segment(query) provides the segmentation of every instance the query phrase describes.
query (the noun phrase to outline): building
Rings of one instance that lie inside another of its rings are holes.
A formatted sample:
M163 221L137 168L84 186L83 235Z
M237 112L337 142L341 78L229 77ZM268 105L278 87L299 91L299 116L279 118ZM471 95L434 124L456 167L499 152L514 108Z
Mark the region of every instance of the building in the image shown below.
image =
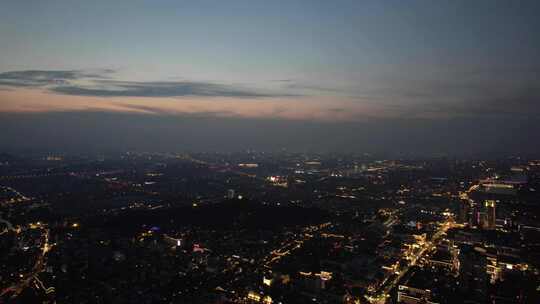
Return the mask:
M408 285L417 285L411 282L406 285L399 285L397 295L397 303L412 304L424 303L429 304L436 304L436 302L431 301L432 297L431 290L420 287L414 287Z
M435 267L446 270L449 274L453 273L457 274L459 271L460 264L459 266L458 252L457 249L451 248L447 250L445 249L437 248L434 254L428 258L428 264Z
M301 280L306 288L311 291L318 291L326 289L327 282L332 279L332 272L321 271L320 273L304 272L299 272Z
M485 203L486 213L486 220L485 227L488 229L495 229L496 223L496 201L494 200L485 200L484 205Z

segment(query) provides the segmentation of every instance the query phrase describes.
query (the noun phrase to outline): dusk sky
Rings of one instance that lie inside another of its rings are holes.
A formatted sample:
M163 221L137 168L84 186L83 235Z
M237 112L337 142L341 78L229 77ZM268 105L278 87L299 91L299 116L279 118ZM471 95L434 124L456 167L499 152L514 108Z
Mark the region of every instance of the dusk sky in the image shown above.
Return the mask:
M235 1L132 0L110 1L27 0L23 1L3 1L0 5L0 128L0 150L104 151L128 149L147 150L240 150L249 148L266 150L355 151L395 153L453 154L495 153L500 154L540 152L540 144L535 139L540 129L540 5L538 1Z

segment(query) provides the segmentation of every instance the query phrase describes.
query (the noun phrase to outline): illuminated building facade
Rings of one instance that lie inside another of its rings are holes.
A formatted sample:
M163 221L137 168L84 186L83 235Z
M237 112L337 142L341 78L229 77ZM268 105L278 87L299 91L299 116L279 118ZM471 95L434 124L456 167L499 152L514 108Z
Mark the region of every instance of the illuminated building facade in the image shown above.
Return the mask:
M494 200L486 200L484 203L486 210L486 221L485 225L487 229L495 229L496 221L496 201Z

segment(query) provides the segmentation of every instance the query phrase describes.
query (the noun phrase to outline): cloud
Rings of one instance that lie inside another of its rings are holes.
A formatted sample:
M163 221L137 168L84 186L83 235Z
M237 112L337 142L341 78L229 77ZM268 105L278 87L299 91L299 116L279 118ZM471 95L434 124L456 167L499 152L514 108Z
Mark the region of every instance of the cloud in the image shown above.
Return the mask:
M276 80L271 80L271 82L285 83L292 82L294 81L291 79L274 79Z
M116 110L122 104L134 103L133 97L149 98L137 102L146 103L147 108L123 107L125 109L157 114L166 114L173 109L177 112L186 111L174 97L215 97L217 98L194 98L189 111L206 111L212 114L218 107L215 101L220 100L220 104L225 104L227 99L237 99L238 103L228 105L228 109L218 108L219 115L231 115L220 111L233 109L234 113L259 117L262 109L269 110L264 114L274 117L312 117L343 120L360 120L370 116L387 117L411 117L422 118L499 116L536 117L540 115L540 87L528 77L512 77L493 81L484 77L467 77L466 73L458 77L447 79L425 79L406 81L388 81L374 87L343 85L339 88L325 83L320 84L306 83L288 78L269 80L277 85L264 89L242 84L228 84L200 81L191 81L182 79L165 81L129 81L113 78L114 70L30 70L0 73L0 82L5 108L9 91L21 92L26 89L40 88L42 92L55 94L43 94L42 103L50 104L64 96L64 107L80 106L83 101L94 103L103 102ZM265 97L276 103L271 106L261 104ZM204 99L209 102L205 109L197 108ZM10 102L12 108L21 103L13 98ZM241 100L258 99L257 103L245 103ZM293 101L302 100L300 107ZM111 98L106 102L102 98Z
M64 84L70 81L88 78L106 78L106 75L114 71L106 69L104 70L100 70L93 72L87 72L75 70L55 70L51 71L39 70L12 71L0 73L0 85L4 86L23 87L34 87Z
M174 113L174 117L199 117L203 118L214 117L234 117L235 113L231 111L224 110L218 111L213 111L206 110L190 113ZM142 105L132 104L125 104L120 106L125 109L131 110L135 110L134 113L155 114L164 116L168 116L172 114L171 110L157 108L155 107ZM128 111L126 112L132 112Z
M512 117L517 118L536 117L540 117L540 95L531 94L533 95L521 95L498 97L472 97L464 99L447 99L431 100L422 101L411 105L395 105L394 111L402 114L398 115L402 117L421 118L439 118L444 117L448 118L453 117L457 118L462 117L474 118L489 117Z
M347 112L346 111L348 110L344 108L331 108L327 110L330 112L339 113Z
M291 81L289 81L285 86L287 89L304 91L308 91L332 93L349 94L348 89L344 88L340 88L332 87L324 85L319 85L307 84Z
M385 81L382 86L360 90L358 97L371 102L376 102L380 105L386 107L388 112L394 113L401 117L421 117L425 118L458 117L512 116L520 117L540 115L540 85L527 76L496 75L496 77L489 78L485 75L481 77L477 77L481 72L477 72L474 76L465 73L446 79L428 79L404 81Z
M288 97L299 95L284 94L272 92L266 92L259 89L210 82L180 81L152 81L144 82L115 80L108 77L114 70L82 71L69 70L61 71L28 70L26 71L15 71L0 73L0 86L9 87L38 87L45 88L51 92L66 95L104 97L173 97L186 96L219 97L257 98L270 97Z
M91 86L79 85L62 85L52 88L51 91L61 94L83 96L112 97L166 97L189 96L222 97L249 97L253 98L287 96L283 94L264 93L254 89L247 89L234 86L205 82L192 82L188 81L174 82L140 82L118 81L101 81L96 84Z

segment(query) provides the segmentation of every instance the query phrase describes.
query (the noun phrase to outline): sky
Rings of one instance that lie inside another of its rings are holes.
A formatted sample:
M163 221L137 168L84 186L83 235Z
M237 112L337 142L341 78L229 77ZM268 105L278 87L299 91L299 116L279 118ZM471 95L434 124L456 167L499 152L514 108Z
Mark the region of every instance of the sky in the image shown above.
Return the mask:
M96 1L39 0L7 1L0 2L0 127L0 151L97 151L130 149L137 150L236 151L241 149L362 152L465 155L480 154L532 154L540 152L540 143L531 139L540 131L540 4L536 1L346 1L290 0L286 1L232 0L227 1L139 0Z

